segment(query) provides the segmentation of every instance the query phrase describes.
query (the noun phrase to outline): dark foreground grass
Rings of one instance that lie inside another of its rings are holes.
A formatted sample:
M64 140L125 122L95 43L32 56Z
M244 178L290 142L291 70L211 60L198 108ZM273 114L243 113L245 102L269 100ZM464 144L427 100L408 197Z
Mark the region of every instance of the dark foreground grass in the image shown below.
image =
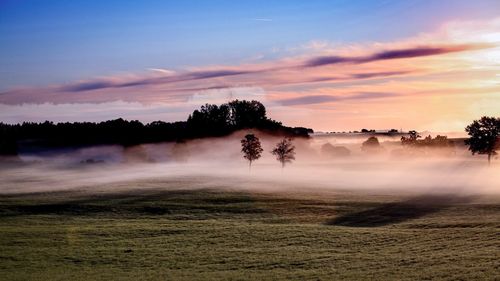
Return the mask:
M467 196L435 195L420 196L338 192L320 192L266 193L223 191L214 189L174 190L176 183L164 183L169 189L134 189L128 191L102 192L81 191L0 196L0 280L223 280L343 280L495 280L500 278L500 204L496 200Z

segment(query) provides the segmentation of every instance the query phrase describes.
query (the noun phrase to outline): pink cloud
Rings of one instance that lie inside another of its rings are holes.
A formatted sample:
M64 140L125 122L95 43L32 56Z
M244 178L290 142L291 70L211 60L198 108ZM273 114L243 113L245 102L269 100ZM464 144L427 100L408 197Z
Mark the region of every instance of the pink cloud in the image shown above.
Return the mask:
M369 42L351 45L331 45L327 43L315 43L290 56L278 60L229 66L225 65L193 68L177 71L155 69L147 73L83 80L60 85L50 85L45 87L13 89L0 93L0 104L12 105L49 103L64 106L68 104L106 104L114 102L123 102L146 107L144 115L148 106L182 104L192 108L204 102L219 102L233 97L230 93L236 89L260 89L258 98L266 103L278 118L292 125L309 126L322 129L335 120L347 127L356 126L367 120L375 124L387 124L398 123L416 128L416 120L423 124L435 124L431 119L454 118L471 119L477 115L478 109L467 111L474 98L490 99L499 93L498 79L500 54L500 19L491 22L447 24L435 32L393 42ZM88 109L80 114L85 119ZM426 113L419 117L419 111Z

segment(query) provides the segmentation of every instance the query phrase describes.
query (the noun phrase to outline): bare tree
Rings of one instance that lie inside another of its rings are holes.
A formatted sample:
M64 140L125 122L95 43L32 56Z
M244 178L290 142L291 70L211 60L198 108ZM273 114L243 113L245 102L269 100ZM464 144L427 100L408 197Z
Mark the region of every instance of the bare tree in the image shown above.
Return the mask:
M488 155L488 163L492 162L491 161L491 157L497 154L496 150L500 149L500 118L490 117L483 116L480 120L474 120L471 124L466 127L465 131L469 134L470 138L465 140L465 144L469 146L469 150L474 154L484 154Z
M289 138L284 138L283 140L278 143L271 153L276 156L276 158L282 165L283 169L286 163L291 163L294 159L295 161L295 147L292 143L292 140Z
M259 138L257 137L253 134L247 134L241 141L242 149L240 150L244 153L243 157L249 161L249 169L250 171L251 167L252 162L260 158L263 151Z

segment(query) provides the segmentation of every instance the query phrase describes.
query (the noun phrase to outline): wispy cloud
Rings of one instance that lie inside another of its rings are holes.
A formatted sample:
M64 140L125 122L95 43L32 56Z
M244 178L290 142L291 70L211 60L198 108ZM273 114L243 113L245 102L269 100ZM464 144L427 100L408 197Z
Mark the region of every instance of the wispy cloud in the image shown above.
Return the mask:
M274 20L270 18L252 18L252 20L256 21L265 22L270 22Z
M305 62L302 66L305 67L315 67L336 64L348 63L349 64L358 64L378 61L398 59L404 59L411 58L432 56L444 54L492 47L494 45L488 44L481 44L465 44L459 45L437 46L420 46L403 49L391 50L386 50L366 56L351 57L335 56L322 56L313 58Z
M81 99L81 96L68 95L67 93L89 93L95 91L129 88L163 86L165 93L174 91L187 92L191 89L195 90L215 87L206 83L223 80L226 87L243 84L248 85L280 86L301 83L312 83L369 79L409 74L414 70L392 68L387 71L382 71L351 73L345 73L345 69L339 68L339 76L324 75L324 71L320 72L314 69L340 64L346 64L355 65L373 63L380 61L410 59L421 57L433 56L479 49L489 47L483 44L452 45L425 47L420 46L394 50L385 50L365 55L355 56L318 56L306 59L294 58L261 64L226 67L213 67L209 69L179 72L168 71L161 69L155 69L155 75L145 75L141 76L101 78L75 82L46 88L13 90L0 93L0 103L14 104L23 103L58 102L76 102L80 101L91 102L96 93L90 94L87 98ZM117 100L112 95L108 95L108 99L104 98L105 101ZM141 101L141 97L138 95L132 100ZM185 87L185 83L196 84ZM99 98L94 101L99 102L103 100ZM195 85L200 83L204 85ZM141 95L149 95L145 93Z
M182 74L148 78L133 79L126 81L109 81L101 79L102 80L79 82L70 84L59 88L59 91L66 92L74 92L89 91L110 88L120 88L140 86L161 84L165 84L197 80L216 78L239 75L252 73L255 71L239 70L233 70L220 69L216 70L187 72Z
M363 92L359 93L345 95L306 95L298 97L283 99L275 101L282 105L290 106L293 105L306 105L313 104L330 103L345 100L361 100L381 98L396 96L393 94L388 93L368 92Z
M272 106L273 118L282 120L292 125L302 125L323 128L334 119L352 126L370 126L370 122L388 124L430 124L437 118L458 120L474 118L485 113L500 114L497 107L486 106L489 102L476 103L478 99L491 101L500 98L500 85L497 80L500 67L496 62L500 59L499 19L490 23L458 24L446 25L444 30L392 42L371 42L350 45L330 44L321 41L299 51L290 52L280 51L282 59L266 60L236 65L221 65L171 70L159 67L151 68L146 72L119 76L103 77L43 87L11 89L0 93L0 104L14 105L29 104L97 104L121 101L148 106L152 104L191 104L212 101L208 96L215 95L216 101L230 98L232 89L244 89L241 93L251 92L258 87L258 98ZM291 107L294 114L290 117Z
M175 71L170 70L161 68L148 68L148 70L154 72L164 75L171 75L175 74Z

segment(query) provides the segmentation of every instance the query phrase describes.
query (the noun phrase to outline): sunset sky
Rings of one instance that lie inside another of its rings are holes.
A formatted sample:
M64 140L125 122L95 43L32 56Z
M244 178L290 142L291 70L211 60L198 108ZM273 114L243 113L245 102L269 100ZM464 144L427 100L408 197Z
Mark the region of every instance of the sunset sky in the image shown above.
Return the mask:
M220 103L235 99L257 99L266 105L270 117L292 126L303 126L325 131L402 128L445 132L460 131L472 120L484 115L500 116L500 1L411 1L103 1L40 1L0 0L0 122L14 123L26 121L98 121L122 117L148 122L156 120L174 121L185 120L192 110L206 103Z

